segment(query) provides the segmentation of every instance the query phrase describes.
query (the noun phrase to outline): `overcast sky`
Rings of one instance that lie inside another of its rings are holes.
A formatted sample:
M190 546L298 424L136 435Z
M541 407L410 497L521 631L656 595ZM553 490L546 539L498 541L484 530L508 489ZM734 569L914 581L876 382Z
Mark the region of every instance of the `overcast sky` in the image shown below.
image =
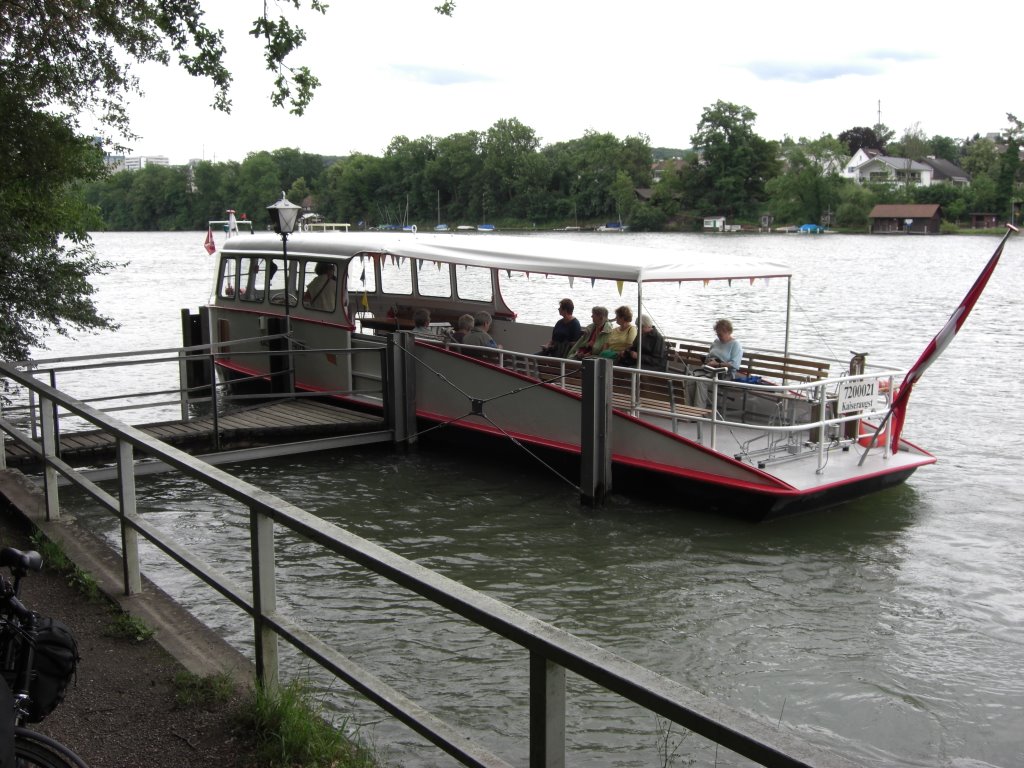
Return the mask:
M174 69L150 66L139 70L147 95L132 102L133 155L166 155L174 165L196 158L219 161L243 159L249 152L287 147L324 155L381 154L394 136L414 138L484 130L500 119L513 117L535 130L543 145L579 137L588 130L625 136L646 134L653 146L688 147L703 109L719 99L751 108L757 115L755 130L767 139L833 136L853 126L873 126L879 118L899 135L917 123L923 132L961 138L1007 128L1006 112L1024 118L1024 79L1014 30L1020 28L1022 5L1004 0L945 8L933 2L899 1L865 7L847 3L749 1L691 4L675 0L458 0L453 19L440 16L432 9L439 0L331 0L327 15L289 12L291 20L307 29L308 39L293 62L309 64L322 83L307 114L299 119L269 105L272 75L264 69L259 43L246 33L262 7L258 0L207 1L209 24L225 29L234 84L231 116L212 111L212 86Z

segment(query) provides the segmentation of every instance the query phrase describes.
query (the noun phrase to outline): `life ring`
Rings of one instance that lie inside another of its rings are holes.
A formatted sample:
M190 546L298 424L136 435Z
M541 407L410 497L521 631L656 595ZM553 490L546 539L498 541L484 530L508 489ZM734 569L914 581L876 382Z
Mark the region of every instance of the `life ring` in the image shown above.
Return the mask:
M873 426L862 420L858 422L859 426L859 433L860 437L858 442L861 446L866 447L872 446L876 448L884 447L888 439L888 434L889 424L887 423L872 444L872 438L878 426Z

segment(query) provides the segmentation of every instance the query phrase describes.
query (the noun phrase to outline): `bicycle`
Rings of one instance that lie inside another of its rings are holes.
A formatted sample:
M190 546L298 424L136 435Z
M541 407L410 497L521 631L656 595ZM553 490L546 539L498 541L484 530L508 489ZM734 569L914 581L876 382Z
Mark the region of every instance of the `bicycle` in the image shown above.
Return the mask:
M39 680L44 677L37 665L36 652L40 638L41 617L26 607L19 598L21 581L30 571L41 571L43 559L36 551L23 552L10 547L0 548L0 567L9 567L13 580L0 576L0 671L13 696L14 746L15 767L20 768L88 768L87 764L71 750L56 740L27 728L26 722L37 722L47 715L63 697L64 684L46 701L38 701L43 696Z

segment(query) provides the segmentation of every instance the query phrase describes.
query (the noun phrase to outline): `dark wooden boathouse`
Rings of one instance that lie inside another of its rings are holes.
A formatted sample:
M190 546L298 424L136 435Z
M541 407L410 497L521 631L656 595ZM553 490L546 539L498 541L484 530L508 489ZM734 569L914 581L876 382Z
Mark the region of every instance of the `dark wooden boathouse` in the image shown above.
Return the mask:
M941 206L937 204L877 204L869 214L869 232L873 234L936 234L940 233L941 213Z

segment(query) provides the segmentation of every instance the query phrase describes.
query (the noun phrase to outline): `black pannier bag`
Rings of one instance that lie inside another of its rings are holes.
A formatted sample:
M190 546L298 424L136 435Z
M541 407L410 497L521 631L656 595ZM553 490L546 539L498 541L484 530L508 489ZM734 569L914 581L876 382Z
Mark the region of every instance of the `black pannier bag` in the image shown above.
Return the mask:
M37 620L37 634L34 653L33 676L29 690L31 700L26 720L33 723L40 722L54 710L64 699L68 686L75 675L79 658L77 642L64 622L40 616Z

